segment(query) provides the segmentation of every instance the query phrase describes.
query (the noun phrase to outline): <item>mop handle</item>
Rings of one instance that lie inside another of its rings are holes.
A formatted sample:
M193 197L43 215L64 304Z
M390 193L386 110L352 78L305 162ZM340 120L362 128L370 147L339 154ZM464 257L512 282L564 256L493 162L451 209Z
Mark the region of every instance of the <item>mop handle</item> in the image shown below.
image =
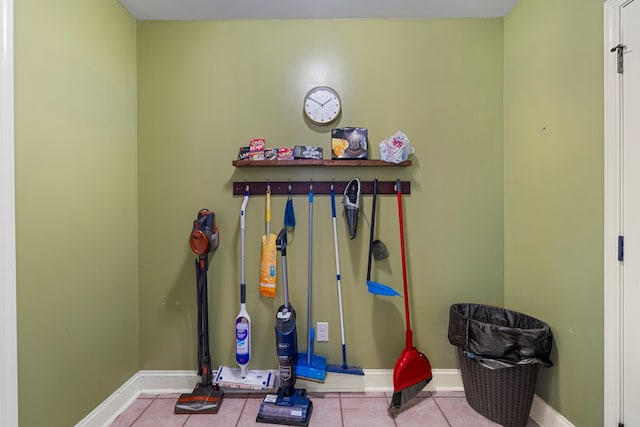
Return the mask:
M373 182L373 189L372 212L372 217L370 223L369 247L368 258L367 271L367 275L366 279L368 283L370 281L371 273L372 260L374 236L373 235L374 231L375 219L376 206L377 192L377 176Z
M341 285L341 280L339 260L339 252L337 236L336 211L335 202L335 195L333 183L330 188L331 192L331 200L332 216L333 230L334 246L336 270L336 274L338 293L339 310L340 318L341 337L342 343L343 349L345 345L344 323L343 316L342 294Z
M311 330L312 306L312 248L313 226L313 185L310 183L309 192L309 240L308 259L308 307L307 314L308 312L307 325L307 366L311 366L311 347L312 343Z
M403 277L404 299L405 312L407 332L407 347L412 347L412 334L410 325L409 306L408 300L409 298L408 292L407 273L405 249L404 233L402 200L400 184L399 178L396 183L397 202L399 218L400 240L401 249L402 269Z
M246 303L246 291L245 268L245 220L246 208L248 203L249 197L249 189L247 185L244 195L240 213L241 237L241 302L242 304Z

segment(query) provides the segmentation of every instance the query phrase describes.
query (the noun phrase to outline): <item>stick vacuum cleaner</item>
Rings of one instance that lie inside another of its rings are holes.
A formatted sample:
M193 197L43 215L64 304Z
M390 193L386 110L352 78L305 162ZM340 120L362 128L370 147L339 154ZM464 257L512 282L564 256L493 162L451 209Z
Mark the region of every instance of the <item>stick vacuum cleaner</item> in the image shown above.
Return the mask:
M259 412L256 418L256 422L298 426L308 426L313 408L312 402L307 396L306 389L296 389L296 364L298 355L296 321L295 311L289 301L288 290L288 281L286 257L287 235L284 227L278 235L276 241L276 249L281 252L283 279L283 286L284 304L277 310L275 331L276 339L276 347L279 365L280 379L280 385L277 394L268 394L260 405Z
M222 402L223 393L218 386L212 383L211 360L209 346L207 275L209 265L208 254L216 250L219 243L219 235L215 220L215 213L206 209L202 209L193 223L193 227L190 237L190 244L192 251L199 256L195 262L197 282L198 352L198 374L201 378L192 393L181 394L175 406L174 412L179 414L190 413L217 413Z

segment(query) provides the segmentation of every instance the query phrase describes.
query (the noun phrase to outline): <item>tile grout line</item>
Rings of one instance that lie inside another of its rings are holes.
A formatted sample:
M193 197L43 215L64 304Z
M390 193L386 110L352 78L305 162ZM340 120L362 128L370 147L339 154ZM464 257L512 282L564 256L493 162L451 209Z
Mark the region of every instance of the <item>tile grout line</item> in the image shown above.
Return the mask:
M448 418L438 403L438 401L432 393L432 398L434 401L434 402L442 415L449 426L451 427L452 425Z
M238 427L242 418L243 414L248 402L248 400L250 397L251 396L247 396L244 400L244 403L237 419L236 424L235 422L235 427Z
M155 398L151 399L147 399L150 401L135 419L131 422L130 427L133 427L134 425L142 416L150 407L151 407L152 403L157 399ZM122 413L118 415L118 416L122 415L123 411ZM138 400L138 398L135 399Z
M385 397L387 402L387 407L388 409L391 404L392 397L390 398L387 397L385 393ZM398 427L398 422L397 424L396 416L393 416L391 417L394 423L394 426ZM387 408L387 412L388 414L388 410Z
M185 420L181 427L184 427L190 418L191 416L191 414L189 414ZM174 410L175 412L175 409Z

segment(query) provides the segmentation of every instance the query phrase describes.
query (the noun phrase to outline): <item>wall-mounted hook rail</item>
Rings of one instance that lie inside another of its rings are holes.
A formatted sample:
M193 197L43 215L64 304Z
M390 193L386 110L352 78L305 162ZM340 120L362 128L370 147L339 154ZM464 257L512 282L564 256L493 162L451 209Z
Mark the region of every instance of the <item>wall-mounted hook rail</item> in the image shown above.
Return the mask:
M349 181L310 181L261 181L251 182L243 181L233 182L233 195L244 195L246 186L249 186L249 195L264 195L266 191L266 186L269 185L271 190L271 195L307 195L309 191L309 186L312 182L314 195L331 194L331 185L333 184L336 194L343 193ZM396 194L395 185L397 181L377 181L377 192L379 195L390 194ZM361 180L361 194L372 194L373 190L373 181L365 181ZM411 194L411 181L401 181L401 194Z

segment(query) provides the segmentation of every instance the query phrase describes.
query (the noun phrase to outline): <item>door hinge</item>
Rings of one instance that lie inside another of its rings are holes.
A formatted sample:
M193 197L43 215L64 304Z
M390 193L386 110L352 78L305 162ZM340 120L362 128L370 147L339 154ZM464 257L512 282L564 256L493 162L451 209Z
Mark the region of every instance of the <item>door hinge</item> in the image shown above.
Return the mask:
M618 427L624 427L624 423L620 422L618 423Z
M624 236L618 236L618 251L617 260L619 261L623 261L624 259Z
M618 45L610 49L610 52L617 52L617 73L622 74L623 72L623 58L625 46L622 44L618 44Z

